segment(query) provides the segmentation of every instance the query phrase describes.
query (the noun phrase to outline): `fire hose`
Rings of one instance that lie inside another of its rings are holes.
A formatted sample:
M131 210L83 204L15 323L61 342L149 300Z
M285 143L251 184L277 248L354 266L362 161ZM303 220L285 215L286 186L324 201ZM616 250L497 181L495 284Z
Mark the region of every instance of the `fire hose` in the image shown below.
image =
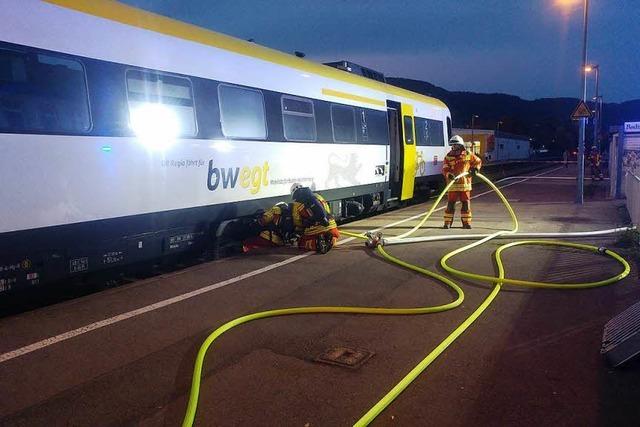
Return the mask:
M264 318L289 315L331 313L389 315L414 315L440 312L456 308L463 302L464 293L460 287L448 277L401 260L392 256L385 250L385 246L397 244L460 239L481 239L445 254L440 260L441 267L452 276L494 284L492 290L476 310L424 358L354 424L356 426L367 426L397 397L447 348L483 313L496 298L503 284L536 288L581 289L608 285L621 280L630 273L630 266L621 256L607 248L562 241L536 240L519 240L502 245L495 251L494 256L498 271L496 276L488 276L465 271L451 267L448 263L453 257L496 238L516 239L520 238L581 237L598 236L618 233L629 228L620 228L590 232L568 233L518 233L519 227L517 218L511 206L500 190L485 176L479 173L475 175L488 184L497 194L510 214L513 226L510 230L503 230L490 234L470 234L408 238L421 228L434 211L455 180L451 181L440 194L428 212L416 226L401 235L385 238L379 233L366 233L362 234L341 231L342 234L365 240L368 247L375 250L386 260L435 279L450 287L457 297L447 304L428 307L401 308L329 306L295 307L270 310L246 315L229 321L212 332L201 345L195 363L188 403L182 426L191 426L195 419L204 359L211 344L220 336L234 327L251 321ZM522 245L567 247L586 251L612 258L622 266L622 271L606 279L597 281L572 284L540 282L506 278L502 255L505 250ZM466 171L454 178L458 179L467 175Z

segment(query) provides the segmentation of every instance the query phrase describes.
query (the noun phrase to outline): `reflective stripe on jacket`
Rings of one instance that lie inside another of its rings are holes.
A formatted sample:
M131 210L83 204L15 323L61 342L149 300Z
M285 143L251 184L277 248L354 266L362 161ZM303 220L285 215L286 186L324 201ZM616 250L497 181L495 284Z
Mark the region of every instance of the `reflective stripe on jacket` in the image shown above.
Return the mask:
M325 226L318 224L310 224L306 223L313 217L313 212L302 203L294 201L293 203L292 212L294 226L296 231L303 234L305 236L317 235L318 234L337 229L337 224L330 212L328 203L321 195L313 193L314 195L321 203L327 215L327 219L329 220L329 225Z
M464 150L458 155L454 155L452 150L444 158L442 171L448 184L447 174L451 173L456 176L464 172L468 172L472 168L480 169L482 163L480 158L474 154ZM459 179L450 187L449 191L472 191L472 177L468 175Z

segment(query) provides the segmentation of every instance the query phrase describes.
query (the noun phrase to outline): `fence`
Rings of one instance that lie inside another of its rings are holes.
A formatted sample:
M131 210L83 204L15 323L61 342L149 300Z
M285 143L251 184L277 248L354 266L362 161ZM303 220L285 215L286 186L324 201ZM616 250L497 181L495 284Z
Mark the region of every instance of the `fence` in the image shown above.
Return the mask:
M624 182L626 198L627 198L626 202L627 208L632 220L633 224L640 225L640 177L628 170L626 178Z

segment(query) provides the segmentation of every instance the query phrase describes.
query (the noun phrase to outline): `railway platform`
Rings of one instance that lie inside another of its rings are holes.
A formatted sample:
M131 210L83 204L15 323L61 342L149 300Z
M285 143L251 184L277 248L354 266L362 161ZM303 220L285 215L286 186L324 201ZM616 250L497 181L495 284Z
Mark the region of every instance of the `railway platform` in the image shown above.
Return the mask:
M302 253L295 249L259 250L161 275L73 300L0 319L0 426L100 425L179 426L185 413L196 352L205 338L222 323L249 313L277 308L316 305L414 307L442 304L452 300L452 293L438 282L386 262L359 241L346 239L327 254ZM631 274L615 285L583 290L551 290L505 287L488 310L372 423L379 426L556 425L604 426L637 425L640 421L640 363L632 362L620 369L610 368L599 353L604 323L640 299L637 262L617 237L608 236L578 240L618 251L632 264ZM289 316L254 321L231 330L214 343L206 358L195 425L234 426L238 425L321 426L352 425L430 351L471 314L490 291L492 285L453 279L466 293L461 307L440 313L412 316L389 316L326 314ZM584 206L575 205L575 181L519 178L498 183L515 210L523 232L565 232L607 229L625 225L626 219L620 202L606 198L606 183L587 181ZM542 247L518 247L505 254L506 277L567 283L604 279L621 268L608 258L581 252ZM442 230L442 206L417 234L426 236L450 233L489 233L510 227L508 214L496 195L477 185L473 198L474 230L461 230L458 210L453 230ZM411 228L432 203L428 202L343 225L342 229L360 232L379 228L385 237L399 234ZM393 256L437 272L442 255L463 244L459 240L389 246L388 250ZM455 267L483 274L495 275L491 254L501 243L491 241L451 261ZM554 165L531 174L541 177L575 176L575 169ZM332 354L342 355L329 363L325 363Z

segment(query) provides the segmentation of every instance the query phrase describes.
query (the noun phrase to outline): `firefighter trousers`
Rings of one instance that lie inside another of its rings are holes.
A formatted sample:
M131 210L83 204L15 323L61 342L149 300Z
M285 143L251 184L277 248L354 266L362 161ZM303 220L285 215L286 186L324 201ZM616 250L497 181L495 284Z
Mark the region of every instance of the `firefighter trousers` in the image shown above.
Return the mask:
M445 225L451 226L453 222L455 210L455 205L457 200L460 200L462 204L461 213L462 224L471 224L472 215L471 210L471 200L470 191L448 191L448 201L444 216L444 221Z

